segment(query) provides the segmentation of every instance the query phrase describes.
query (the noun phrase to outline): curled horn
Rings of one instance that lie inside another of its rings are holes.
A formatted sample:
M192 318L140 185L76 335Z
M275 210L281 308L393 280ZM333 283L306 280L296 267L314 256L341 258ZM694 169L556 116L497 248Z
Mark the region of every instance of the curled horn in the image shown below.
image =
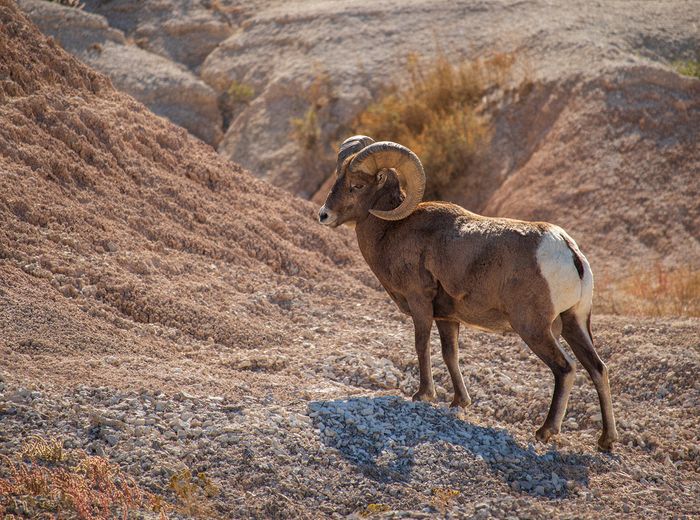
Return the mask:
M426 179L422 165L418 157L409 149L399 144L388 141L374 143L362 148L352 160L348 167L350 171L360 171L375 176L381 169L395 169L407 195L404 200L397 208L388 211L370 210L373 215L385 220L400 220L405 218L413 212L421 201L425 190Z
M338 153L337 164L337 172L339 173L344 162L347 158L363 149L374 142L372 138L362 135L355 135L345 140L341 145Z

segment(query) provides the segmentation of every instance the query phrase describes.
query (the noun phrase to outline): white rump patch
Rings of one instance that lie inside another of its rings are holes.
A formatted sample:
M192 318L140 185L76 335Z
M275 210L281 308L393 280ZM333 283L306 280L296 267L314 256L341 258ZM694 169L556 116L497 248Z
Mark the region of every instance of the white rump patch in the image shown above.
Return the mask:
M555 313L558 314L574 306L582 299L582 283L575 265L573 255L565 239L566 233L560 228L553 226L551 230L547 231L542 237L536 253L537 260L541 273L547 282ZM588 267L586 262L584 269ZM569 238L573 244L573 240Z

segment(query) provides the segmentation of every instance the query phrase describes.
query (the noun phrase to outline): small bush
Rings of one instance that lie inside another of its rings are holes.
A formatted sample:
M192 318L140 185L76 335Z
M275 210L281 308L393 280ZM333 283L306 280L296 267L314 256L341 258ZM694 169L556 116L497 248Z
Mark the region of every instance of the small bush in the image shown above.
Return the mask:
M178 501L178 510L186 515L198 518L211 518L214 514L214 510L208 499L216 496L220 493L219 489L205 473L201 472L194 477L189 469L185 469L176 473L171 477L169 485L171 490L175 493Z
M302 117L294 117L289 120L291 129L290 136L297 145L300 152L301 166L315 177L324 178L329 172L329 165L333 165L335 161L331 145L337 136L329 134L324 128L330 120L330 107L335 98L328 73L323 71L318 71L309 86L303 90L303 94L298 99L301 105L306 107Z
M31 436L21 451L23 456L33 461L41 461L57 463L63 461L66 455L63 449L62 444L58 438L45 439L38 436Z
M315 149L319 144L321 136L321 130L318 121L318 116L316 107L312 105L307 110L304 116L300 118L294 118L291 120L292 134L299 147L304 153Z
M255 90L251 85L233 80L222 94L219 101L220 107L222 113L224 128L228 128L232 121L241 110L250 103L255 96Z
M402 144L413 150L422 159L427 175L426 199L439 198L445 195L456 177L467 174L478 161L490 142L491 130L489 122L477 109L486 93L491 89L504 85L510 78L514 55L500 53L489 58L453 64L443 54L428 62L412 54L408 59L405 81L386 90L379 100L367 107L357 118L354 124L355 133L366 134L380 140L391 140Z
M658 262L652 268L642 267L633 269L629 275L621 279L604 277L596 284L597 302L602 311L617 314L625 314L651 316L679 316L700 317L700 269L691 266L667 267Z
M230 85L226 92L228 97L233 104L246 104L255 96L255 91L252 86L241 82L233 81Z
M700 61L696 60L676 60L671 64L678 73L683 75L700 79Z
M46 0L48 1L69 7L77 8L81 9L85 6L79 1L81 0Z
M391 508L387 505L383 504L371 503L364 510L359 513L359 516L365 518L375 515L380 514L391 511Z
M333 98L329 75L325 72L317 72L317 73L310 85L301 97L301 101L309 105L303 117L289 119L292 129L291 134L292 138L296 141L300 149L306 152L318 151L317 149L322 146L321 139L321 118L320 114L330 103Z
M81 450L65 451L58 439L45 440L39 437L32 437L14 460L5 456L0 457L0 517L8 518L19 517L45 517L95 519L127 518L130 511L150 510L160 513L161 518L166 518L166 504L156 496L141 490L132 478L121 471L105 458L90 456Z
M444 515L446 513L450 503L460 495L460 491L448 488L432 488L432 494L433 496L431 502L434 507Z

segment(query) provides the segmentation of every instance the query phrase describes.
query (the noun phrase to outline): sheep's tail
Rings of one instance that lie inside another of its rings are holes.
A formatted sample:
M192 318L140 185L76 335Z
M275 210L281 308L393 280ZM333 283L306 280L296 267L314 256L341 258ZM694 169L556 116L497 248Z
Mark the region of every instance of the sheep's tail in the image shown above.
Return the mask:
M581 293L579 301L572 309L581 328L587 331L592 342L591 321L591 314L594 283L593 274L589 262L580 250L574 240L565 233L561 233L568 246L572 254L572 260L581 280Z

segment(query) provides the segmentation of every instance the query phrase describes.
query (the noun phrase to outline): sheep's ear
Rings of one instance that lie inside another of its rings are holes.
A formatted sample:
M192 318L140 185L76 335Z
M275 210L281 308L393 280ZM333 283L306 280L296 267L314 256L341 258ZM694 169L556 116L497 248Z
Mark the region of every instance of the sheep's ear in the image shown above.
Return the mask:
M377 187L378 189L382 187L386 181L387 177L388 170L386 169L382 169L377 172L376 177L376 181Z

